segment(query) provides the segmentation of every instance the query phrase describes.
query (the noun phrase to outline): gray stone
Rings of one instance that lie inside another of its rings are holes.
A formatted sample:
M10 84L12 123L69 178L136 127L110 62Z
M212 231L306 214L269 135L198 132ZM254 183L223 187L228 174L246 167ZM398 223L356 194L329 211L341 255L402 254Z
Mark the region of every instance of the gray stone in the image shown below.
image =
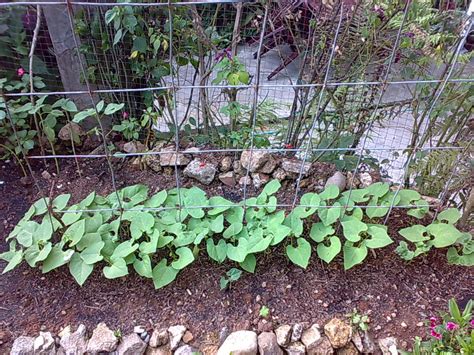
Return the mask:
M233 164L233 169L236 175L244 175L246 174L246 170L243 168L241 163L239 162L241 161L234 161Z
M92 336L89 340L87 347L87 351L91 354L97 354L101 352L111 352L115 350L117 346L118 340L113 331L109 329L105 323L101 322L97 326L94 330Z
M46 170L44 170L41 175L45 180L50 180L52 177L50 173Z
M169 350L169 345L163 345L163 346L156 348L148 347L145 354L148 355L171 355L172 353L170 349Z
M250 176L244 176L239 179L239 185L243 186L245 185L249 186L252 182L252 181Z
M322 336L318 342L314 344L309 348L307 348L307 354L310 355L329 355L334 354L334 351L332 346L329 340L326 336Z
M258 151L244 150L241 155L240 161L242 166L243 167L251 172L256 172L268 161L270 154L264 151Z
M398 354L397 347L397 340L393 337L388 337L383 339L379 339L378 343L383 355L396 355Z
M147 347L147 344L141 339L137 333L132 333L124 337L123 337L116 351L117 355L140 355L144 354Z
M182 153L176 153L174 148L172 147L161 148L160 160L160 164L162 167L169 166L183 166L187 165L190 161L190 160L187 156Z
M155 348L159 347L168 343L169 339L169 337L168 332L166 328L155 328L152 333L151 336L149 343L149 346Z
M272 173L277 167L279 163L279 161L269 154L268 159L265 163L260 169L259 172L266 174L272 174Z
M297 323L293 325L291 337L291 342L296 342L300 340L304 329L303 324L299 323Z
M288 173L296 174L299 175L303 161L299 160L291 159L283 159L281 164L281 168ZM303 176L306 176L309 172L311 167L311 163L309 162L305 162L303 166L303 170L302 172Z
M168 328L169 338L170 348L171 350L175 350L178 346L183 336L186 331L186 327L181 325L175 325L177 326L172 326Z
M56 353L55 345L55 341L51 333L49 332L41 332L41 330L39 336L35 338L34 343L34 351L35 355L55 355Z
M270 178L269 176L262 173L251 173L253 184L256 189L259 189L264 185L270 180Z
M258 345L257 334L252 331L243 330L231 333L220 347L216 355L257 355Z
M21 337L16 338L14 342L13 343L12 348L10 352L10 355L33 355L34 353L34 340L36 340L32 337L24 336L19 336Z
M222 183L226 185L226 186L233 187L236 185L236 181L234 172L232 171L230 171L219 175L219 179Z
M187 165L187 166L184 170L184 175L197 180L203 184L208 185L213 181L217 170L215 166L211 163L203 162L197 159L195 159Z
M326 181L325 188L326 188L331 185L336 185L339 189L340 192L344 191L346 186L346 177L340 172L338 171Z
M284 347L288 345L290 341L292 328L290 325L282 325L275 329L275 333L277 338L277 342L280 346Z
M360 188L365 188L371 185L373 182L372 176L367 172L364 172L359 174Z
M272 332L262 332L258 337L258 344L259 354L262 355L283 355L283 351L282 350L279 346L277 342L277 338L275 334Z
M198 351L192 347L188 345L185 345L180 347L175 350L174 355L197 355L202 353Z
M220 330L219 335L219 345L222 345L227 337L229 336L230 332L229 328L225 326Z
M148 154L147 156L146 154L144 159L146 164L149 168L155 172L161 172L162 168L160 162L160 155L158 154ZM149 152L152 153L156 153L160 152L160 148L154 148Z
M129 153L140 153L146 151L146 147L140 142L135 141L131 141L124 144L123 149L124 152Z
M279 167L273 172L272 177L280 181L284 180L290 177L289 176L289 175L283 168Z
M303 331L301 338L302 343L304 344L307 350L309 350L315 348L320 341L321 339L321 335L317 325L314 324L309 328Z
M59 334L60 338L60 344L63 351L65 355L81 355L86 353L87 347L87 343L86 330L85 326L80 324L75 332L71 332L69 325Z
M289 346L285 348L286 354L291 355L302 355L306 354L306 350L304 344L303 344L300 342L294 342L289 345Z
M75 143L79 143L80 141L80 136L82 136L86 134L83 128L78 124L74 122L70 122L63 126L60 130L58 134L59 139L70 142L71 140L71 134L72 132L72 137Z
M324 331L328 338L334 348L341 348L345 346L350 340L352 336L352 327L347 323L337 318L333 318L332 320L327 323L324 327Z
M225 156L220 163L220 168L221 172L227 172L232 169L233 163L232 158L228 156Z
M358 355L359 353L357 349L353 343L351 342L350 342L344 346L344 347L337 350L337 355Z

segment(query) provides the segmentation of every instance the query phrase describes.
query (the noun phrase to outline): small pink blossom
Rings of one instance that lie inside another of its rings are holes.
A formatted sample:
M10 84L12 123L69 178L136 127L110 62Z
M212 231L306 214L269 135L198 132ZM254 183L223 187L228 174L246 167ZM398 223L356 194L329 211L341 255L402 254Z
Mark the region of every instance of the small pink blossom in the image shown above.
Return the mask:
M447 322L446 327L446 328L448 331L452 331L458 328L459 327L456 323L452 322Z
M437 332L433 329L431 331L431 336L439 340L442 338L442 335Z
M430 317L430 324L431 328L435 327L437 324L437 318L435 317Z
M470 325L470 326L474 328L474 317L472 320L471 318Z
M125 119L127 119L129 117L129 113L125 111L122 113L122 117Z
M17 75L21 78L26 72L22 67L21 67L17 69Z

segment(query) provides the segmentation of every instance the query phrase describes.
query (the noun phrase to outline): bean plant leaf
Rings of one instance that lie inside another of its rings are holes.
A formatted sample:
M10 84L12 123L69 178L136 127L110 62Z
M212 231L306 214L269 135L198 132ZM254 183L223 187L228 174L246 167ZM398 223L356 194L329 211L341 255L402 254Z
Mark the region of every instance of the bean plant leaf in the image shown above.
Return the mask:
M222 233L222 232L224 229L224 216L221 214L216 217L217 218L212 219L210 225L210 229L215 233Z
M213 216L221 213L227 210L236 204L220 196L214 196L209 199L209 206L216 206L208 211L208 215Z
M70 246L73 246L80 242L81 238L83 237L85 233L85 229L86 221L82 219L70 225L66 230L63 235L63 241L68 241L70 242Z
M406 189L402 189L398 191L398 195L400 196L400 201L399 199L398 205L403 206L407 206L412 204L422 198L418 191Z
M32 245L33 241L33 236L40 225L36 222L32 221L28 221L21 225L21 227L16 237L18 243L25 247L29 247Z
M326 243L319 243L317 247L317 255L324 261L329 264L339 253L341 250L342 245L341 244L339 237L335 236L328 237L329 245L324 244Z
M346 242L343 247L344 261L344 266L345 270L347 270L358 264L362 263L365 259L367 257L368 251L367 247L363 244L357 247L351 242Z
M130 228L131 236L133 239L137 239L141 237L143 233L151 230L155 223L155 220L152 214L148 212L140 211L142 212L137 212L134 216L131 221Z
M80 219L83 213L81 212L74 213L73 211L76 211L80 209L80 205L75 205L68 208L61 218L62 222L67 226L71 225L72 224Z
M124 103L119 104L113 103L109 103L106 107L104 111L105 116L106 115L110 115L116 112L121 110L124 106Z
M463 234L452 225L443 223L436 223L428 226L427 231L434 237L431 242L435 248L441 248L453 245Z
M23 252L20 250L17 251L12 253L9 259L9 261L6 267L5 268L2 272L2 274L4 274L12 270L18 266L21 262L23 259Z
M332 184L327 187L326 187L324 191L319 194L320 199L323 200L331 200L336 199L339 195L340 192L338 186Z
M461 218L461 214L458 209L454 208L450 208L445 210L438 214L437 219L438 221L443 222L450 224L454 224Z
M242 231L243 227L243 224L239 222L235 222L237 223L232 223L223 233L224 238L229 238L235 236Z
M313 224L310 231L310 236L314 241L319 243L323 241L327 236L334 234L335 230L332 226L325 226L323 223L319 222Z
M49 255L52 249L52 244L53 243L49 242L41 246L38 244L33 245L24 252L24 257L27 262L31 267L35 267L37 263L45 260Z
M128 275L128 269L126 261L122 258L114 258L110 266L105 266L103 270L104 276L109 279L113 279L127 275Z
M84 262L84 261L78 253L74 253L69 263L69 270L71 274L79 285L82 286L87 279L93 271L93 264L88 264Z
M155 289L161 288L169 284L174 281L179 271L170 266L167 265L167 259L162 259L153 269L152 274Z
M416 205L419 207L412 209L408 210L407 213L409 215L419 219L423 218L429 211L429 204L424 200L420 200L415 202L415 206Z
M372 184L366 188L369 192L369 194L375 197L380 198L386 194L389 190L390 189L389 184L381 182L377 182L377 183Z
M74 253L73 249L66 250L68 251L63 251L60 246L54 246L50 252L47 258L43 261L42 272L46 273L65 264L69 262Z
M263 188L262 193L267 194L265 195L270 196L276 193L281 187L279 180L275 179L273 179L265 185L264 190Z
M377 226L373 225L368 227L368 231L367 232L370 236L370 238L366 239L364 242L366 246L373 249L376 248L381 248L393 243L392 239L389 236L385 228L381 226Z
M399 230L399 234L403 236L406 239L414 243L418 242L422 242L428 240L429 238L428 234L427 236L427 232L428 232L426 227L421 225L415 225Z
M181 247L176 250L176 254L180 257L175 261L171 263L171 265L174 269L178 270L182 270L183 269L190 264L195 260L192 250L187 247Z
M71 196L70 194L62 194L58 196L53 200L52 205L55 211L62 211L66 206Z
M151 260L149 255L142 255L141 258L142 259L138 258L134 261L133 266L135 270L140 276L148 278L152 278L153 276L152 271Z
M240 238L238 241L237 247L232 244L227 244L227 257L231 260L238 262L243 262L248 253L248 242L245 238Z
M147 208L157 208L161 206L166 201L167 195L167 191L165 190L161 190L161 191L155 194L150 198L144 202L144 206Z
M311 254L311 247L310 243L303 238L297 238L297 247L290 245L286 246L286 251L287 255L292 262L297 265L305 269L308 265Z
M206 243L206 249L208 254L211 258L219 263L221 263L225 260L227 253L227 243L222 239L220 239L216 246L212 239L208 239Z
M368 226L364 223L354 218L347 218L342 223L344 236L348 241L352 242L356 242L360 241L361 237L361 233L366 231L368 230Z
M248 254L245 258L243 262L239 263L239 266L246 271L250 273L254 273L256 266L256 258L254 254Z
M318 215L324 225L328 226L332 224L338 220L340 216L340 208L342 207L340 203L336 202L335 202L332 207L323 207L319 209L318 210Z
M80 254L80 256L84 262L84 263L89 264L93 264L98 262L102 260L103 256L101 255L101 251L105 245L105 244L106 243L99 239L95 239L94 243L88 245Z

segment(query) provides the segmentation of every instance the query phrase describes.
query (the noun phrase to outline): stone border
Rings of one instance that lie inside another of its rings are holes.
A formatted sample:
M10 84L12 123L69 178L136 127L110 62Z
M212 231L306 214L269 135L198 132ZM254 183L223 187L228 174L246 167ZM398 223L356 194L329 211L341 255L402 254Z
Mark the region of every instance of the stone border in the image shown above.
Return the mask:
M194 344L194 338L191 332L183 325L176 325L168 328L157 326L147 331L143 326L134 326L134 332L123 336L117 332L112 331L105 323L98 324L89 338L85 326L81 324L74 332L70 326L65 327L56 337L49 332L40 332L38 337L20 336L14 341L10 355L80 355L84 354L143 355L248 355L281 355L285 354L294 355L322 355L339 354L343 355L370 354L398 355L396 338L391 337L379 340L377 347L367 332L356 331L347 321L339 318L333 318L322 328L317 324L310 325L302 323L296 323L292 325L281 325L273 331L265 331L257 335L255 331L241 330L230 333L224 327L219 334L219 344L205 346L201 349Z

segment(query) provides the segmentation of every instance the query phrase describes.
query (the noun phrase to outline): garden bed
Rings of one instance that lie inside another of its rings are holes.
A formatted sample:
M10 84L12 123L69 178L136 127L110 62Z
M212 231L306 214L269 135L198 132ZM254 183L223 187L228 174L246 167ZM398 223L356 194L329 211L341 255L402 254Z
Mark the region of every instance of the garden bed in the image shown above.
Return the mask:
M155 290L151 282L133 273L123 278L108 281L96 269L83 287L78 286L66 268L60 268L46 275L25 265L0 277L0 295L2 302L0 317L2 347L7 349L17 335L37 333L41 328L57 333L61 327L83 323L90 328L102 320L112 328L127 333L136 325L154 323L170 325L183 323L191 330L198 345L212 341L208 334L217 334L221 328L266 330L280 324L302 322L322 324L335 315L345 315L355 309L370 316L370 330L378 337L393 335L402 341L410 342L415 334L425 335L420 323L445 306L447 298L454 297L463 304L473 297L470 283L473 277L472 269L447 264L445 250L433 250L427 255L407 264L397 256L393 245L369 255L363 264L345 272L339 256L330 266L314 260L305 271L288 262L282 246L259 256L256 274L245 274L227 291L219 291L219 278L232 266L228 263L219 265L201 257L180 273L176 281L163 289ZM99 193L108 193L113 190L105 159L81 160L82 176L78 176L73 162L62 161L61 174L54 176L50 167L51 179L40 176L44 168L41 161L34 161L34 168L42 189L54 195L67 192L72 194L72 201L77 202L93 190ZM4 217L0 230L2 236L1 251L8 249L4 239L33 202L40 196L32 182L21 178L20 171L11 162L3 164L0 174L2 199L0 205ZM149 170L139 170L127 162L117 169L117 188L137 183L146 183L152 192L175 186L175 175L154 173ZM420 221L405 214L403 209L395 209L388 223L390 236L395 240L400 239L396 231ZM242 198L242 189L226 187L215 181L209 186L198 185L210 196L218 194L236 202ZM279 203L291 203L294 191L290 185L278 196ZM271 321L264 322L258 314L263 305L270 309ZM181 176L181 182L184 187L197 185L195 181ZM255 194L256 190L250 188L249 195Z

